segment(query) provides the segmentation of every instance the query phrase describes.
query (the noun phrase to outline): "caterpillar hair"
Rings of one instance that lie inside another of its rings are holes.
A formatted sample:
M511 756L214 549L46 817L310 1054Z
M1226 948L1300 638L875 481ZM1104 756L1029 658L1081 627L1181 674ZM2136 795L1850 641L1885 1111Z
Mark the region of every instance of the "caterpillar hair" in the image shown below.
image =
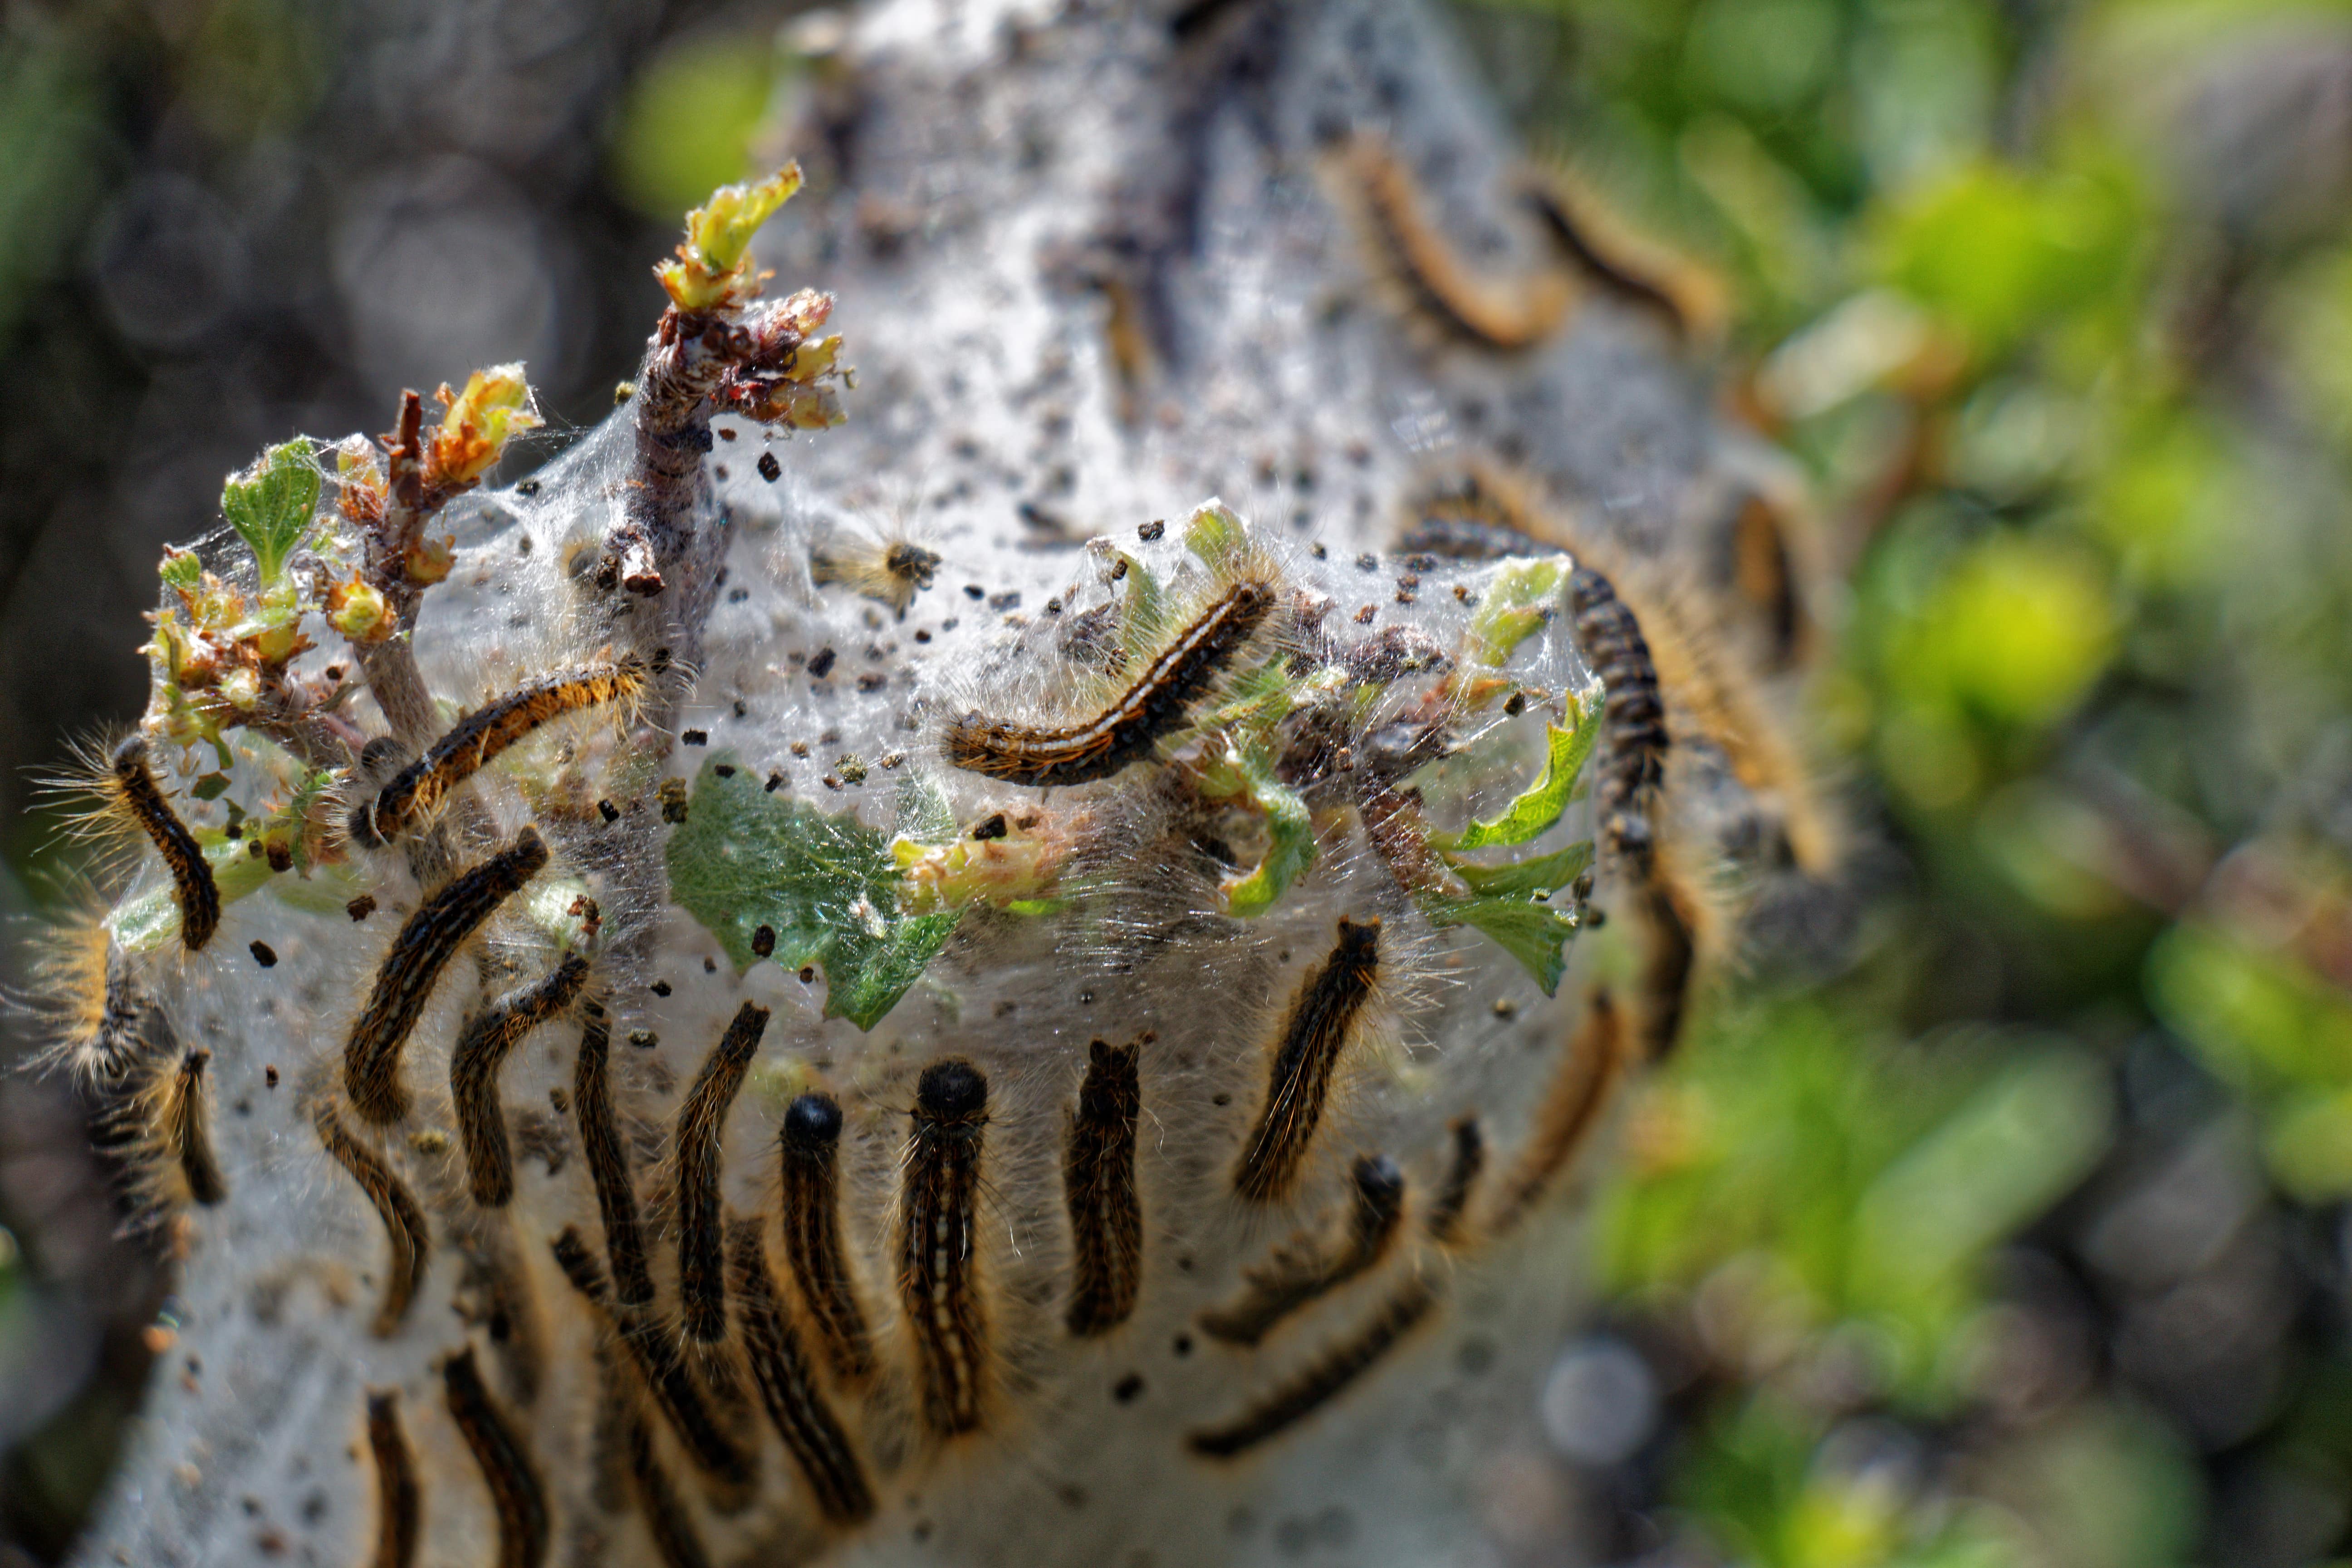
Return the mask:
M1434 1286L1417 1275L1389 1298L1365 1325L1226 1425L1193 1431L1186 1439L1191 1451L1210 1458L1233 1458L1278 1436L1328 1405L1372 1367L1430 1314L1439 1300Z
M379 1216L390 1241L390 1258L383 1299L372 1331L383 1339L394 1333L409 1310L423 1282L430 1257L429 1235L423 1211L404 1184L382 1159L345 1128L332 1099L321 1098L313 1110L313 1123L324 1149L356 1181Z
M1585 1017L1572 1038L1534 1117L1527 1141L1509 1174L1486 1229L1497 1237L1511 1230L1530 1212L1582 1147L1625 1064L1622 1020L1611 992L1601 987L1589 996Z
M978 1429L982 1421L982 1382L987 1350L987 1328L980 1291L975 1206L987 1121L988 1080L976 1068L958 1058L927 1066L919 1079L905 1160L899 1229L898 1287L901 1303L915 1339L924 1419L932 1431L947 1436Z
M421 1531L421 1495L414 1457L400 1420L397 1393L370 1390L366 1395L366 1429L377 1479L377 1522L373 1568L412 1568Z
M651 662L634 655L530 682L463 717L422 755L397 773L373 796L352 808L347 824L351 838L365 847L386 845L429 817L452 791L542 725L564 715L596 705L634 703L645 692L650 676L667 666L667 656L657 654Z
M583 1154L597 1201L617 1299L625 1307L650 1305L655 1296L635 1191L615 1113L609 1068L610 1026L602 1008L592 1004L575 1061L572 1101Z
M917 593L930 588L941 557L901 536L870 540L835 530L812 544L809 560L810 578L813 584L839 584L867 598L885 604L902 618Z
M1463 1238L1462 1222L1486 1164L1486 1147L1482 1127L1475 1116L1464 1116L1451 1124L1452 1156L1444 1183L1426 1215L1424 1227L1431 1239L1441 1245L1450 1245Z
M1309 1237L1277 1249L1266 1266L1244 1271L1249 1291L1232 1306L1203 1311L1197 1320L1203 1332L1223 1342L1254 1348L1286 1318L1375 1267L1399 1232L1406 1185L1400 1168L1384 1154L1360 1157L1352 1170L1352 1202L1346 1237L1340 1247L1328 1255Z
M575 1226L567 1226L551 1245L553 1256L565 1278L611 1327L646 1390L690 1460L732 1499L746 1495L754 1479L753 1459L713 1415L688 1370L675 1340L650 1310L612 1307L604 1274Z
M1066 1200L1073 1235L1073 1287L1065 1322L1072 1334L1085 1338L1106 1333L1131 1315L1139 1294L1142 1258L1142 1218L1136 1182L1135 1152L1139 1110L1139 1040L1116 1048L1098 1037L1090 1043L1088 1068L1066 1130L1064 1171Z
M786 1111L780 1138L782 1183L781 1225L786 1264L818 1342L837 1378L852 1386L866 1381L876 1369L870 1331L860 1305L840 1229L838 1147L843 1118L838 1104L828 1095L814 1092L796 1097Z
M656 1453L650 1430L642 1415L633 1409L624 1416L625 1441L632 1491L662 1568L709 1568L709 1559L689 1514L680 1501Z
M1626 864L1636 880L1647 880L1656 847L1652 809L1662 784L1669 742L1656 669L1639 622L1608 579L1588 566L1579 565L1570 576L1570 598L1576 635L1606 690L1602 732L1609 742L1591 789L1595 815L1606 848Z
M64 909L52 912L35 936L32 955L32 984L26 1001L43 1042L38 1061L65 1068L82 1087L126 1088L151 1053L147 1016L154 1004L141 986L131 961L114 942L106 923L107 907L85 883Z
M587 960L573 954L539 983L509 993L466 1025L450 1057L450 1090L457 1129L474 1203L484 1207L504 1206L514 1194L514 1170L497 1078L507 1058L532 1028L568 1007L585 982L589 967Z
M1381 921L1376 917L1360 922L1342 917L1338 923L1338 942L1321 966L1304 980L1291 1004L1272 1065L1265 1104L1234 1175L1234 1191L1253 1203L1271 1203L1286 1194L1297 1178L1322 1115L1335 1068L1379 975Z
M163 1147L167 1150L192 1201L205 1206L216 1205L227 1197L226 1185L214 1155L206 1119L205 1070L213 1054L206 1048L191 1048L184 1054L176 1068L162 1079L157 1130Z
M149 763L149 744L143 736L133 733L114 748L110 760L111 789L116 798L153 843L172 876L180 913L182 943L189 952L203 949L218 929L223 906L213 871L197 841L175 814L155 781Z
M1080 723L1064 726L1034 726L987 718L975 709L950 722L943 745L951 765L1020 785L1076 784L1111 777L1189 723L1192 709L1245 649L1275 609L1277 593L1271 580L1252 574L1235 582L1208 605L1103 712Z
M1524 352L1551 338L1567 321L1576 298L1568 279L1554 269L1539 268L1510 281L1483 277L1465 261L1427 211L1416 178L1379 137L1360 133L1352 138L1340 157L1346 195L1379 270L1400 292L1407 308L1454 341L1500 353Z
M446 1406L491 1494L499 1531L498 1568L538 1568L546 1561L551 1536L551 1521L542 1483L514 1431L484 1386L471 1345L442 1363Z
M725 1338L726 1323L720 1185L723 1126L771 1017L770 1010L746 1001L702 1065L677 1113L674 1134L680 1292L686 1334L706 1345Z
M1696 935L1687 911L1686 896L1669 878L1655 877L1639 901L1647 940L1640 980L1641 1011L1639 1032L1642 1059L1652 1062L1663 1061L1677 1043L1682 1033L1697 954Z
M861 1464L817 1384L797 1335L778 1307L759 1220L737 1219L728 1225L730 1280L745 1349L766 1413L808 1482L826 1520L837 1525L859 1522L874 1512L874 1500Z
M1397 548L1403 552L1434 555L1454 560L1476 562L1555 553L1554 547L1507 523L1427 510L1417 516L1399 537Z
M1733 582L1739 594L1764 618L1765 651L1773 668L1785 668L1800 660L1814 630L1801 584L1800 571L1780 510L1764 495L1750 493L1743 502L1733 527Z
M425 901L403 926L380 967L370 995L352 1030L344 1052L344 1085L354 1112L377 1126L399 1121L408 1115L411 1096L399 1077L400 1056L444 968L463 944L500 905L530 880L548 863L549 850L534 827L525 826L511 847L456 878Z

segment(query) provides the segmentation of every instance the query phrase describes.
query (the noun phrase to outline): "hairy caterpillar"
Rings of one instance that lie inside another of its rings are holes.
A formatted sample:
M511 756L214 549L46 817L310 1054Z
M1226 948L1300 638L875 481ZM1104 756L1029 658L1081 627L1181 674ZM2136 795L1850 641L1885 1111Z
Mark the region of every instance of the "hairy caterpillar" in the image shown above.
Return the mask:
M820 1344L836 1377L854 1386L872 1375L875 1366L873 1345L841 1236L838 1151L842 1117L838 1104L828 1095L812 1092L798 1096L786 1110L780 1138L782 1185L780 1220L787 1267Z
M1269 1204L1286 1194L1295 1181L1321 1118L1335 1068L1379 975L1380 919L1355 921L1342 916L1338 924L1338 942L1325 962L1302 983L1289 1008L1272 1064L1265 1103L1234 1175L1234 1192L1250 1202Z
M1329 1403L1373 1366L1431 1313L1439 1300L1433 1285L1417 1275L1392 1294L1358 1331L1327 1350L1322 1355L1225 1425L1197 1430L1188 1436L1187 1445L1195 1454L1219 1459L1234 1458L1289 1429Z
M1244 1271L1249 1293L1236 1304L1202 1312L1197 1321L1204 1332L1223 1342L1246 1347L1255 1346L1284 1319L1375 1267L1397 1235L1404 1205L1405 1183L1400 1168L1384 1154L1360 1157L1353 1167L1349 1219L1343 1245L1328 1254L1311 1241L1279 1248L1267 1265Z
M313 1123L324 1149L358 1183L383 1226L392 1248L383 1298L373 1329L378 1338L389 1337L399 1328L423 1282L430 1255L429 1235L423 1211L404 1184L380 1157L345 1129L333 1100L322 1097L313 1109Z
M1462 1238L1462 1222L1486 1164L1486 1144L1480 1123L1475 1116L1465 1116L1451 1123L1452 1156L1444 1180L1425 1217L1424 1229L1433 1241L1448 1246Z
M1143 1225L1135 1176L1135 1141L1140 1104L1138 1062L1141 1040L1114 1048L1099 1037L1090 1042L1088 1068L1066 1130L1064 1168L1065 1194L1074 1240L1073 1279L1066 1322L1071 1333L1082 1337L1103 1334L1126 1320L1134 1310L1140 1281Z
M767 1414L816 1495L821 1512L836 1525L858 1522L873 1513L874 1501L861 1465L816 1382L792 1326L778 1309L759 1220L732 1220L728 1226L731 1280L745 1350Z
M1254 577L1236 582L1209 605L1103 713L1078 724L1054 727L991 721L975 709L950 722L943 742L950 764L1021 785L1076 784L1109 777L1147 754L1160 741L1185 726L1192 709L1247 646L1275 608L1276 594L1272 583Z
M640 1307L652 1303L655 1294L634 1187L614 1110L609 1069L610 1026L603 1009L592 1002L575 1061L572 1101L583 1153L596 1197L617 1300L625 1306Z
M634 656L530 682L464 716L424 753L350 813L347 828L353 841L372 848L390 842L430 816L452 791L546 722L591 706L634 701L644 693L650 675L667 667L667 659L658 655L652 662Z
M872 542L836 531L813 545L809 557L810 581L815 584L838 584L888 606L902 618L917 593L930 587L941 558L938 553L898 536Z
M471 1345L442 1363L446 1405L491 1494L499 1529L499 1568L537 1568L546 1560L551 1536L551 1521L542 1483L507 1417L499 1411L482 1382Z
M377 1521L373 1568L412 1568L421 1531L422 1501L414 1457L399 1417L397 1394L392 1391L369 1391L366 1395L366 1430L377 1481Z
M183 946L191 952L203 949L218 930L223 906L213 870L196 840L176 815L156 784L149 764L149 745L144 737L134 733L117 745L110 755L108 788L111 797L152 841L171 874L181 915L180 931Z
M632 1409L624 1417L624 1437L632 1489L662 1568L709 1568L709 1559L688 1512L680 1501L656 1453L650 1430L642 1415Z
M1602 290L1660 319L1675 338L1689 345L1719 342L1727 323L1730 304L1723 280L1693 260L1644 236L1638 235L1601 202L1597 195L1563 170L1531 172L1522 184L1523 200L1563 253Z
M900 1300L916 1342L923 1416L931 1430L947 1436L976 1430L982 1423L982 1383L987 1352L987 1322L980 1295L975 1207L987 1121L988 1080L977 1068L958 1058L929 1065L919 1078L903 1171L898 1282Z
M770 1010L746 1001L702 1065L677 1113L674 1140L678 1237L679 1286L685 1331L690 1339L707 1344L721 1340L726 1332L724 1261L719 1185L722 1128L769 1022Z
M511 847L460 875L428 899L403 926L380 967L370 997L352 1027L344 1053L344 1085L354 1110L365 1121L381 1125L404 1121L410 1109L410 1093L399 1079L399 1058L446 964L477 929L547 865L549 850L534 827L525 826Z
M1525 1146L1517 1159L1486 1225L1490 1234L1500 1235L1517 1226L1582 1147L1624 1066L1623 1025L1612 994L1606 988L1595 990L1588 999L1585 1017L1568 1047L1531 1123Z
M159 1101L155 1110L155 1137L177 1171L190 1200L203 1206L217 1205L227 1197L227 1187L214 1154L206 1120L205 1071L213 1053L201 1047L186 1051L174 1069L161 1078L157 1087Z
M584 957L570 956L541 982L509 993L467 1024L449 1058L452 1105L473 1201L485 1207L504 1206L514 1193L513 1163L498 1085L498 1073L509 1055L532 1029L569 1005L585 982L589 965Z

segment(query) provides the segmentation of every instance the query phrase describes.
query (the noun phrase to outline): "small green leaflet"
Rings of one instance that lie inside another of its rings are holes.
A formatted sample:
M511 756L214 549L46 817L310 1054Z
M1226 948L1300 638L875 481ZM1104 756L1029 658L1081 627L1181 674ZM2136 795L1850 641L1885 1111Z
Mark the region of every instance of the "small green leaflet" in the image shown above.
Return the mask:
M766 793L755 773L739 766L730 752L707 759L695 781L687 822L674 832L666 849L672 898L716 937L740 970L760 961L751 942L763 924L775 934L772 961L790 971L812 964L824 968L827 983L825 1017L842 1016L868 1030L895 1006L949 939L961 916L955 911L908 917L899 910L899 876L889 851L890 835L866 828L850 813L826 814L794 797ZM902 795L901 815L916 817L908 832L930 826L929 805ZM722 763L733 768L729 777L715 771Z
M321 482L307 441L299 439L268 449L258 465L226 481L221 506L229 524L254 554L264 588L278 580L286 562L311 527Z
M1545 770L1533 785L1513 801L1501 816L1490 821L1475 821L1460 835L1434 835L1431 842L1442 849L1454 851L1527 843L1556 824L1599 737L1601 698L1598 686L1582 694L1568 694L1575 710L1570 730L1547 724L1548 756Z
M1546 995L1553 995L1565 969L1565 948L1579 928L1573 914L1536 900L1566 887L1592 864L1593 845L1581 841L1554 853L1516 864L1490 868L1448 860L1452 869L1472 889L1473 897L1456 900L1427 895L1418 901L1425 916L1438 928L1468 925L1485 933L1511 953L1536 979Z

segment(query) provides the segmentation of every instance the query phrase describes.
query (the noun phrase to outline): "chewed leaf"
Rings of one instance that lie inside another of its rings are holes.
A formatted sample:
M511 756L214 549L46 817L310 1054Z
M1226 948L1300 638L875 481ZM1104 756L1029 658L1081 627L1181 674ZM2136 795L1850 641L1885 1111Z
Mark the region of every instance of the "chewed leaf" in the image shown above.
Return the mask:
M1248 548L1247 529L1236 514L1220 500L1213 500L1198 507L1186 523L1183 536L1188 550L1214 571Z
M1465 642L1465 660L1497 668L1506 663L1514 648L1559 611L1561 586L1567 576L1568 559L1563 557L1510 562L1497 570L1466 632Z
M1585 839L1555 853L1527 861L1496 867L1486 867L1448 858L1451 868L1475 893L1493 896L1528 896L1538 891L1552 892L1569 885L1594 862L1594 846Z
M1516 897L1477 897L1466 900L1423 900L1423 910L1434 926L1470 925L1496 942L1528 971L1547 996L1554 994L1566 968L1565 947L1580 927L1570 912Z
M960 917L956 911L910 916L901 910L900 875L890 852L888 836L862 826L851 813L826 814L794 797L768 794L751 771L737 767L731 752L708 759L694 784L687 821L671 836L666 856L673 899L715 936L740 970L761 960L752 942L762 926L772 935L772 961L791 970L813 963L824 969L827 984L825 1013L869 1029L892 1009L950 936ZM919 819L930 815L919 804L908 815Z
M221 509L233 530L254 554L263 585L275 583L289 558L312 526L321 480L307 441L297 439L268 449L258 463L225 482Z
M1513 801L1501 816L1488 821L1475 820L1459 835L1434 836L1432 842L1444 850L1456 851L1527 843L1556 825L1599 736L1601 699L1597 689L1569 697L1575 709L1571 729L1547 724L1547 765L1534 784Z

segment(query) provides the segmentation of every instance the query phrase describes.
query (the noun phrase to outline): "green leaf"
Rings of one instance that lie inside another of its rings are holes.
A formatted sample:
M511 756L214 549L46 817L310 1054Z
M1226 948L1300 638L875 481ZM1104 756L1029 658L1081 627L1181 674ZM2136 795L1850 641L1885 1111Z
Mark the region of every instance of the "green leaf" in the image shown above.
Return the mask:
M894 1007L951 934L961 916L955 911L910 917L900 912L899 877L889 850L890 836L865 827L849 813L828 815L794 797L766 793L754 771L736 766L731 752L708 758L695 782L687 822L671 836L666 856L673 899L717 938L740 970L760 961L751 942L763 924L775 935L771 960L787 970L817 964L827 975L826 1017L841 1016L868 1030ZM929 819L931 807L919 799L911 815L902 789L902 815ZM721 763L735 767L730 777L716 772Z
M1597 688L1580 696L1570 694L1575 709L1573 728L1566 730L1547 723L1548 752L1544 772L1528 790L1517 796L1500 817L1488 821L1475 821L1460 835L1432 836L1432 843L1441 849L1459 851L1494 846L1527 843L1556 825L1599 736L1601 697Z
M254 554L264 587L276 582L286 562L311 528L321 482L307 441L299 438L268 449L259 464L226 481L221 506L229 524Z
M1514 561L1498 567L1464 638L1466 659L1499 668L1517 645L1559 610L1559 601L1568 565L1565 556Z
M1213 569L1220 569L1247 546L1247 531L1239 517L1219 500L1212 500L1196 509L1185 526L1184 537L1187 549Z
M1538 891L1554 892L1569 885L1593 863L1594 845L1585 839L1559 851L1531 860L1491 868L1447 858L1452 868L1475 893L1497 897L1528 896Z
M1518 897L1478 897L1465 900L1423 900L1421 906L1433 925L1442 928L1470 925L1496 942L1526 968L1548 997L1554 994L1566 968L1565 947L1580 927L1571 913Z

